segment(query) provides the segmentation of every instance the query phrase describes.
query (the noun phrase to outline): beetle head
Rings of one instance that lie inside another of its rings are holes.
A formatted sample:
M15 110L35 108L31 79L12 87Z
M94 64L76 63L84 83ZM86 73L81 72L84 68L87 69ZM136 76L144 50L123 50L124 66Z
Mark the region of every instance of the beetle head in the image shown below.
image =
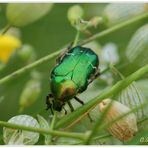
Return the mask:
M61 111L64 104L64 103L58 100L54 100L53 96L50 94L49 94L46 99L47 108L48 109L46 110L51 109L52 115L53 113L53 109L57 111Z

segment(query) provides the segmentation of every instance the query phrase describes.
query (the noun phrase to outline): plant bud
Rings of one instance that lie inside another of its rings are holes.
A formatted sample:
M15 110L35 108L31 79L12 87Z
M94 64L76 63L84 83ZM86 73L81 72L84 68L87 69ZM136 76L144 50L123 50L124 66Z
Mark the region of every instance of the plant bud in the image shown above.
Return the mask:
M4 127L3 130L3 137L5 144L12 145L32 145L38 142L39 138L39 133L27 131L19 129L15 129L7 128ZM38 124L37 120L32 117L28 115L17 115L19 116L15 116L8 120L8 123L19 124L17 125L22 125L26 126L39 128L39 124Z
M111 26L119 23L132 18L133 17L141 14L146 12L146 10L145 5L147 5L143 3L139 4L141 3L133 4L134 3L130 4L120 4L114 3L112 4L108 4L105 8L103 13L104 19L105 19L108 26Z
M135 117L134 113L131 113L116 121L108 127L108 131L115 137L122 141L126 141L131 139L134 136L138 129L137 130L137 126L136 115ZM124 114L130 111L130 109L126 106L122 104L119 102L111 100L112 99L105 99L99 104L99 108L102 113L111 102L112 101L112 103L107 113L106 114L105 119L105 123L109 123L118 118Z
M97 27L98 24L102 22L102 17L96 16L92 18L91 19L89 22L89 27L93 27L91 26Z
M23 91L21 94L19 102L20 108L20 112L24 110L23 109L32 105L38 98L40 94L41 90L41 84L40 79L36 78L34 78L32 79L27 82Z
M84 13L82 8L78 5L73 5L75 6L70 7L68 11L67 18L68 16L68 19L73 26L76 26L77 24L83 16Z
M141 67L142 66L143 66L148 63L148 55L147 57L148 53L148 24L147 24L143 26L138 29L133 36L130 41L126 50L126 55L129 61L134 64L135 67L135 64Z
M47 14L52 7L52 4L50 3L43 4L27 3L11 3L7 5L6 15L10 25L18 27L24 26L36 21L42 17Z

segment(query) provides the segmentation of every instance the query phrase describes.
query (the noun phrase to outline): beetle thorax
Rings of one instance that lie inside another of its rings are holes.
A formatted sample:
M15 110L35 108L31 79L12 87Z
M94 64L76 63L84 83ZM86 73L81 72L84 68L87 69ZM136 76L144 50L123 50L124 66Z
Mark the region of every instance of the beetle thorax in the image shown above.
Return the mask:
M76 90L76 86L75 83L71 80L63 80L57 81L59 80L55 80L51 82L51 88L54 98L62 101L62 99L64 103L65 101L70 99L75 96L77 88Z

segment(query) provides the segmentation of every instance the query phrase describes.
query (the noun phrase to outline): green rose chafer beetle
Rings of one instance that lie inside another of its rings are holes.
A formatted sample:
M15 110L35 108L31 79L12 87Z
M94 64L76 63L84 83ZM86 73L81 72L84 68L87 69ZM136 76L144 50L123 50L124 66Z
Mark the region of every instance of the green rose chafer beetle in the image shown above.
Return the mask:
M79 46L75 46L77 47L70 48L62 55L58 58L56 66L53 69L51 73L50 88L51 86L51 94L48 95L46 99L47 109L51 108L52 114L53 112L52 108L53 109L57 111L61 111L63 109L62 108L66 111L64 108L65 103L69 103L68 104L72 112L74 110L72 105L69 101L73 98L79 102L79 103L84 104L76 95L86 90L88 85L98 76L99 76L99 70L98 65L99 67L99 61L98 57L95 52L88 48L83 47Z

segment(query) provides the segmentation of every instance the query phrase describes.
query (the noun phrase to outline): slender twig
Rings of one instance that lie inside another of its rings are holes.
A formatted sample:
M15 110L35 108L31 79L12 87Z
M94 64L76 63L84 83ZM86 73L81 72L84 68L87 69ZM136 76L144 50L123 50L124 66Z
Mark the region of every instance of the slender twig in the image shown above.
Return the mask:
M44 63L45 62L49 61L49 59L51 59L57 56L61 51L58 51L54 52L54 53L44 57L38 60L33 63L26 66L14 72L9 75L5 76L4 78L0 79L0 85L3 84L3 83L13 79L17 77L17 76L29 71L30 69L35 68L35 67L40 65Z
M88 137L84 143L88 145L88 143L89 145L92 139L95 135L98 128L98 124L99 125L103 124L101 123L105 121L103 120L108 112L113 102L111 101L108 106L109 107L105 108L104 112L103 112L95 122L95 123Z
M0 121L0 126L6 127L14 129L19 129L33 132L37 132L43 134L48 134L57 136L68 137L74 138L82 140L84 140L86 137L85 132L84 134L80 133L65 132L61 131L51 130L52 129L38 128L32 127L21 125L9 123L4 121Z
M77 31L73 45L74 48L77 44L79 39L80 33L80 31L78 29Z
M2 30L1 35L4 35L11 27L10 23L9 25L8 23L5 28Z
M66 48L63 49L58 51L57 51L36 61L35 62L24 67L8 75L1 79L0 80L0 85L24 73L29 70L42 64L57 56L59 54L64 50L66 50ZM123 27L127 26L131 24L146 18L148 17L148 14L143 14L141 15L140 15L132 19L126 21L122 23L116 25L108 29L106 29L106 30L96 34L89 38L85 40L81 41L80 45L83 45L95 39L103 37L109 34L114 32L114 31L118 30Z

